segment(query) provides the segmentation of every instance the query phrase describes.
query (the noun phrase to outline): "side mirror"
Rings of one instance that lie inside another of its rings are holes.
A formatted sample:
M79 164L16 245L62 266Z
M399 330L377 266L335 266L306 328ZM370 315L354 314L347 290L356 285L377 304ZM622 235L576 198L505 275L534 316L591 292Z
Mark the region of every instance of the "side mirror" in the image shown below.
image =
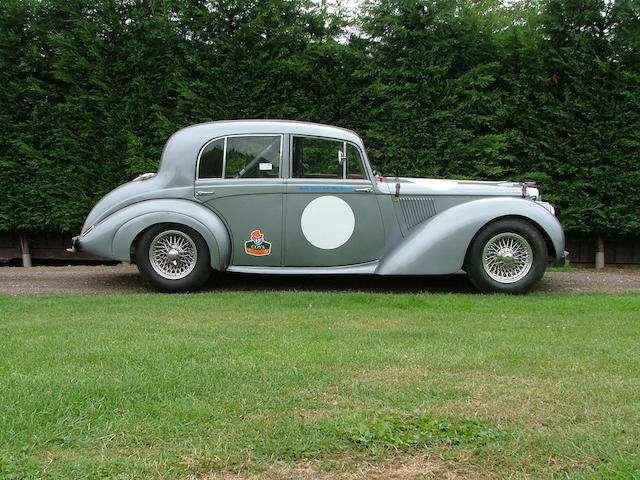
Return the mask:
M346 162L347 157L345 153L341 150L339 150L337 155L339 164L342 165Z

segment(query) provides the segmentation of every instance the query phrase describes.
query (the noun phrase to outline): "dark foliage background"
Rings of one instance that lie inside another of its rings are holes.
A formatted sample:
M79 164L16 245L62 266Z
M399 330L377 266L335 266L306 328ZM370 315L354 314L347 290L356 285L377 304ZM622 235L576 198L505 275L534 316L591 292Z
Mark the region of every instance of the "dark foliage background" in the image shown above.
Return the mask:
M0 4L0 230L78 230L87 211L108 190L142 172L156 171L163 144L172 132L190 124L221 119L254 118L288 118L335 124L354 129L364 137L374 167L386 174L462 178L528 180L542 183L546 198L556 204L566 230L623 235L640 233L640 0L549 0L502 3L490 0L375 0L365 4L361 17L350 22L306 0L3 0Z

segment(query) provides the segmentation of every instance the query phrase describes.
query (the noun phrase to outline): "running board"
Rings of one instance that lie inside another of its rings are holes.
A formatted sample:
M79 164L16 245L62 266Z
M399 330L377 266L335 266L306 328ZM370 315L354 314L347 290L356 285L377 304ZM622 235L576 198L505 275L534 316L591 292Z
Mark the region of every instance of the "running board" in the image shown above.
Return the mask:
M374 274L378 265L378 261L354 265L331 267L273 267L251 266L229 266L226 271L236 273L263 274L278 275L337 275L346 274L361 275L359 274L367 275Z

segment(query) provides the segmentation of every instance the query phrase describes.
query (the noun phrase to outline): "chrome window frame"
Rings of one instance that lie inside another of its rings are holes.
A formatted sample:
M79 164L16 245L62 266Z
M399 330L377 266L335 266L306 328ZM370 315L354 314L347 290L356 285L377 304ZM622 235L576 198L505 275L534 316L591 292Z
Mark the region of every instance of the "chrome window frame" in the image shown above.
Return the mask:
M366 180L371 182L372 180L369 176L368 170L365 166L365 158L364 153L360 147L357 144L350 141L334 137L327 137L314 135L294 134L290 134L289 153L288 178L295 180L304 180L345 181L359 181ZM348 144L355 147L359 155L361 170L364 174L362 178L355 179L343 178L323 178L297 177L293 177L294 150L294 145L293 145L295 138L308 138L333 141L343 144L343 152L346 156L346 145Z
M252 133L248 134L227 135L216 137L206 142L199 150L195 170L195 181L202 180L245 180L254 179L260 177L234 178L226 178L227 147L229 138L252 137L279 137L280 141L278 154L279 164L278 166L279 172L278 176L272 179L279 179L283 178L283 156L284 134L279 133L271 134L267 133L263 134L257 134ZM199 169L202 155L207 147L220 139L224 139L223 154L222 177L199 177Z

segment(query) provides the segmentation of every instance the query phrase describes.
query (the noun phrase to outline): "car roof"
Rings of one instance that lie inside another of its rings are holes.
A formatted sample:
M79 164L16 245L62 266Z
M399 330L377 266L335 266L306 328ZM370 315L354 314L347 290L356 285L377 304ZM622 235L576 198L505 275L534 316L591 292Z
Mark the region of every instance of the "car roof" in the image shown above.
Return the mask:
M270 134L287 134L333 138L354 143L364 149L362 141L355 132L344 128L308 122L285 120L231 120L217 121L197 124L179 130L170 137L165 146L160 163L159 174L173 177L172 183L179 185L186 184L188 176L193 180L193 169L185 168L188 164L195 166L200 149L209 141L220 137L233 135Z
M355 141L358 137L356 133L348 129L318 123L288 120L262 119L250 119L246 120L230 120L216 121L197 124L179 130L175 135L186 133L200 133L207 132L215 137L236 134L267 134L271 133L278 134L290 134L332 137L351 141Z

